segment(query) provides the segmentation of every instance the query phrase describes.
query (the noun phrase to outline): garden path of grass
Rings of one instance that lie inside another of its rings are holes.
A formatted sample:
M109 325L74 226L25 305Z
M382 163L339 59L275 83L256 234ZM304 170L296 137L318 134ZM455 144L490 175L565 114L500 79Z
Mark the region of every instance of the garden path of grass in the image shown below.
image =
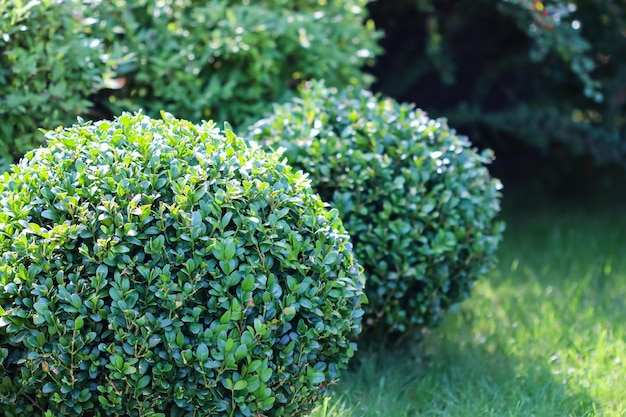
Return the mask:
M324 404L312 413L311 417L366 416L495 416L541 417L554 416L626 416L626 334L624 320L626 316L626 213L623 202L538 203L521 198L505 200L504 216L507 223L507 230L499 251L499 266L493 276L479 282L471 298L462 303L457 313L451 313L443 325L429 334L421 349L421 359L408 354L399 355L384 347L361 346L356 369L346 373Z

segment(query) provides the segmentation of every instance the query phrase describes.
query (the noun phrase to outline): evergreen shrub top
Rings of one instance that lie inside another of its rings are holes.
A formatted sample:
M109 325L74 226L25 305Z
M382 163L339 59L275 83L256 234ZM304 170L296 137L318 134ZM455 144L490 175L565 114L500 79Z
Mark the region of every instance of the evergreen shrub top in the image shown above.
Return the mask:
M369 324L380 323L393 332L436 325L448 308L467 297L474 281L487 272L494 261L494 253L504 225L493 220L499 211L500 181L491 178L485 166L492 158L491 151L477 152L466 138L458 135L441 120L433 120L412 106L377 97L368 92L351 89L339 92L320 83L314 83L303 89L301 97L275 107L273 113L250 128L250 137L274 148L284 147L289 162L296 168L310 173L314 189L327 201L340 211L345 227L351 235L357 258L365 268L367 280L366 293L370 303L365 307Z
M280 157L248 145L229 130L221 131L210 121L199 126L164 115L160 122L143 115L124 114L117 119L48 132L48 147L30 152L0 183L0 414L7 417L62 416L278 416L303 414L336 378L355 348L349 341L360 332L363 279L336 210L328 210L303 175L281 162Z

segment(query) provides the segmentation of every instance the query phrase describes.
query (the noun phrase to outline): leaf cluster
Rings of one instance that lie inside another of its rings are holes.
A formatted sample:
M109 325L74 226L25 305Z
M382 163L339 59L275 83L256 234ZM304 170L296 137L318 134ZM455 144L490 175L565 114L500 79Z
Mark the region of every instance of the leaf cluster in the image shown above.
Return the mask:
M226 120L236 126L246 121L255 120L267 110L268 104L292 96L292 88L302 80L324 77L330 85L343 86L352 84L368 85L372 77L361 74L361 66L372 60L379 47L374 43L378 37L371 23L365 25L367 0L333 1L308 0L288 1L271 0L246 2L232 0L210 1L164 1L146 0L138 1L116 0L112 2L101 2L94 12L107 30L101 34L113 48L120 87L107 105L112 109L143 109L150 115L164 108L181 117L194 121L203 119ZM111 27L117 28L115 33L110 32Z
M0 116L4 122L0 124L0 157L8 164L29 150L41 144L44 138L37 130L39 127L54 128L74 122L77 115L86 115L91 105L89 96L96 91L106 70L102 57L104 46L100 40L90 36L89 8L77 6L84 3L73 0L63 2L47 1L0 0Z

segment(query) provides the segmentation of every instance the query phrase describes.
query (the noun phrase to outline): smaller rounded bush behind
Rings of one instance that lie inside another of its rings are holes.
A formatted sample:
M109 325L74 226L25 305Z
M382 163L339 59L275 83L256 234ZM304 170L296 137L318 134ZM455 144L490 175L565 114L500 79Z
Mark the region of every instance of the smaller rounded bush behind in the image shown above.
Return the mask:
M351 235L356 257L364 266L367 278L366 293L370 302L366 307L366 324L394 333L433 326L440 322L445 311L468 296L475 280L487 273L494 262L494 254L503 230L503 224L494 220L499 211L500 181L491 178L485 165L493 159L490 151L476 152L466 137L459 136L441 120L433 120L412 106L377 97L370 92L353 89L338 91L318 82L311 83L301 91L301 97L275 107L273 113L250 128L250 138L272 148L284 147L289 163L309 173L314 188L322 198L340 211L345 227Z
M0 414L5 417L62 416L275 416L300 415L309 410L353 354L351 340L361 331L362 269L354 262L348 238L335 210L328 210L303 175L281 162L279 156L248 145L229 130L221 131L210 121L199 126L164 115L160 122L143 115L124 114L117 119L48 132L48 147L31 152L0 181Z

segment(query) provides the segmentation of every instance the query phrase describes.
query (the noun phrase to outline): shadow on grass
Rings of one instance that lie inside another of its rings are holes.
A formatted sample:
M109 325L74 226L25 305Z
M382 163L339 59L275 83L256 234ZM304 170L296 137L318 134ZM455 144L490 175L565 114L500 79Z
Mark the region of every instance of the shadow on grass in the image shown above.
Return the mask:
M626 312L626 259L619 254L626 253L626 217L619 203L612 205L604 201L579 201L575 205L565 200L542 204L512 204L505 211L508 227L500 252L500 266L494 276L479 282L473 296L462 305L458 313L450 315L442 327L431 332L419 349L420 355L394 351L371 342L361 346L354 369L344 374L341 382L333 390L334 411L313 413L312 417L367 416L498 416L571 416L580 417L624 415L626 408L620 404L619 394L626 372L619 359L625 350L626 334L621 324Z
M343 413L336 415L405 417L414 416L589 416L596 415L597 406L584 391L571 392L553 373L550 363L550 357L520 356L509 352L509 341L497 335L451 329L446 326L430 335L422 346L423 352L421 357L388 349L384 347L362 346L357 359L358 365L344 376L341 382L333 391L333 397L341 401Z

